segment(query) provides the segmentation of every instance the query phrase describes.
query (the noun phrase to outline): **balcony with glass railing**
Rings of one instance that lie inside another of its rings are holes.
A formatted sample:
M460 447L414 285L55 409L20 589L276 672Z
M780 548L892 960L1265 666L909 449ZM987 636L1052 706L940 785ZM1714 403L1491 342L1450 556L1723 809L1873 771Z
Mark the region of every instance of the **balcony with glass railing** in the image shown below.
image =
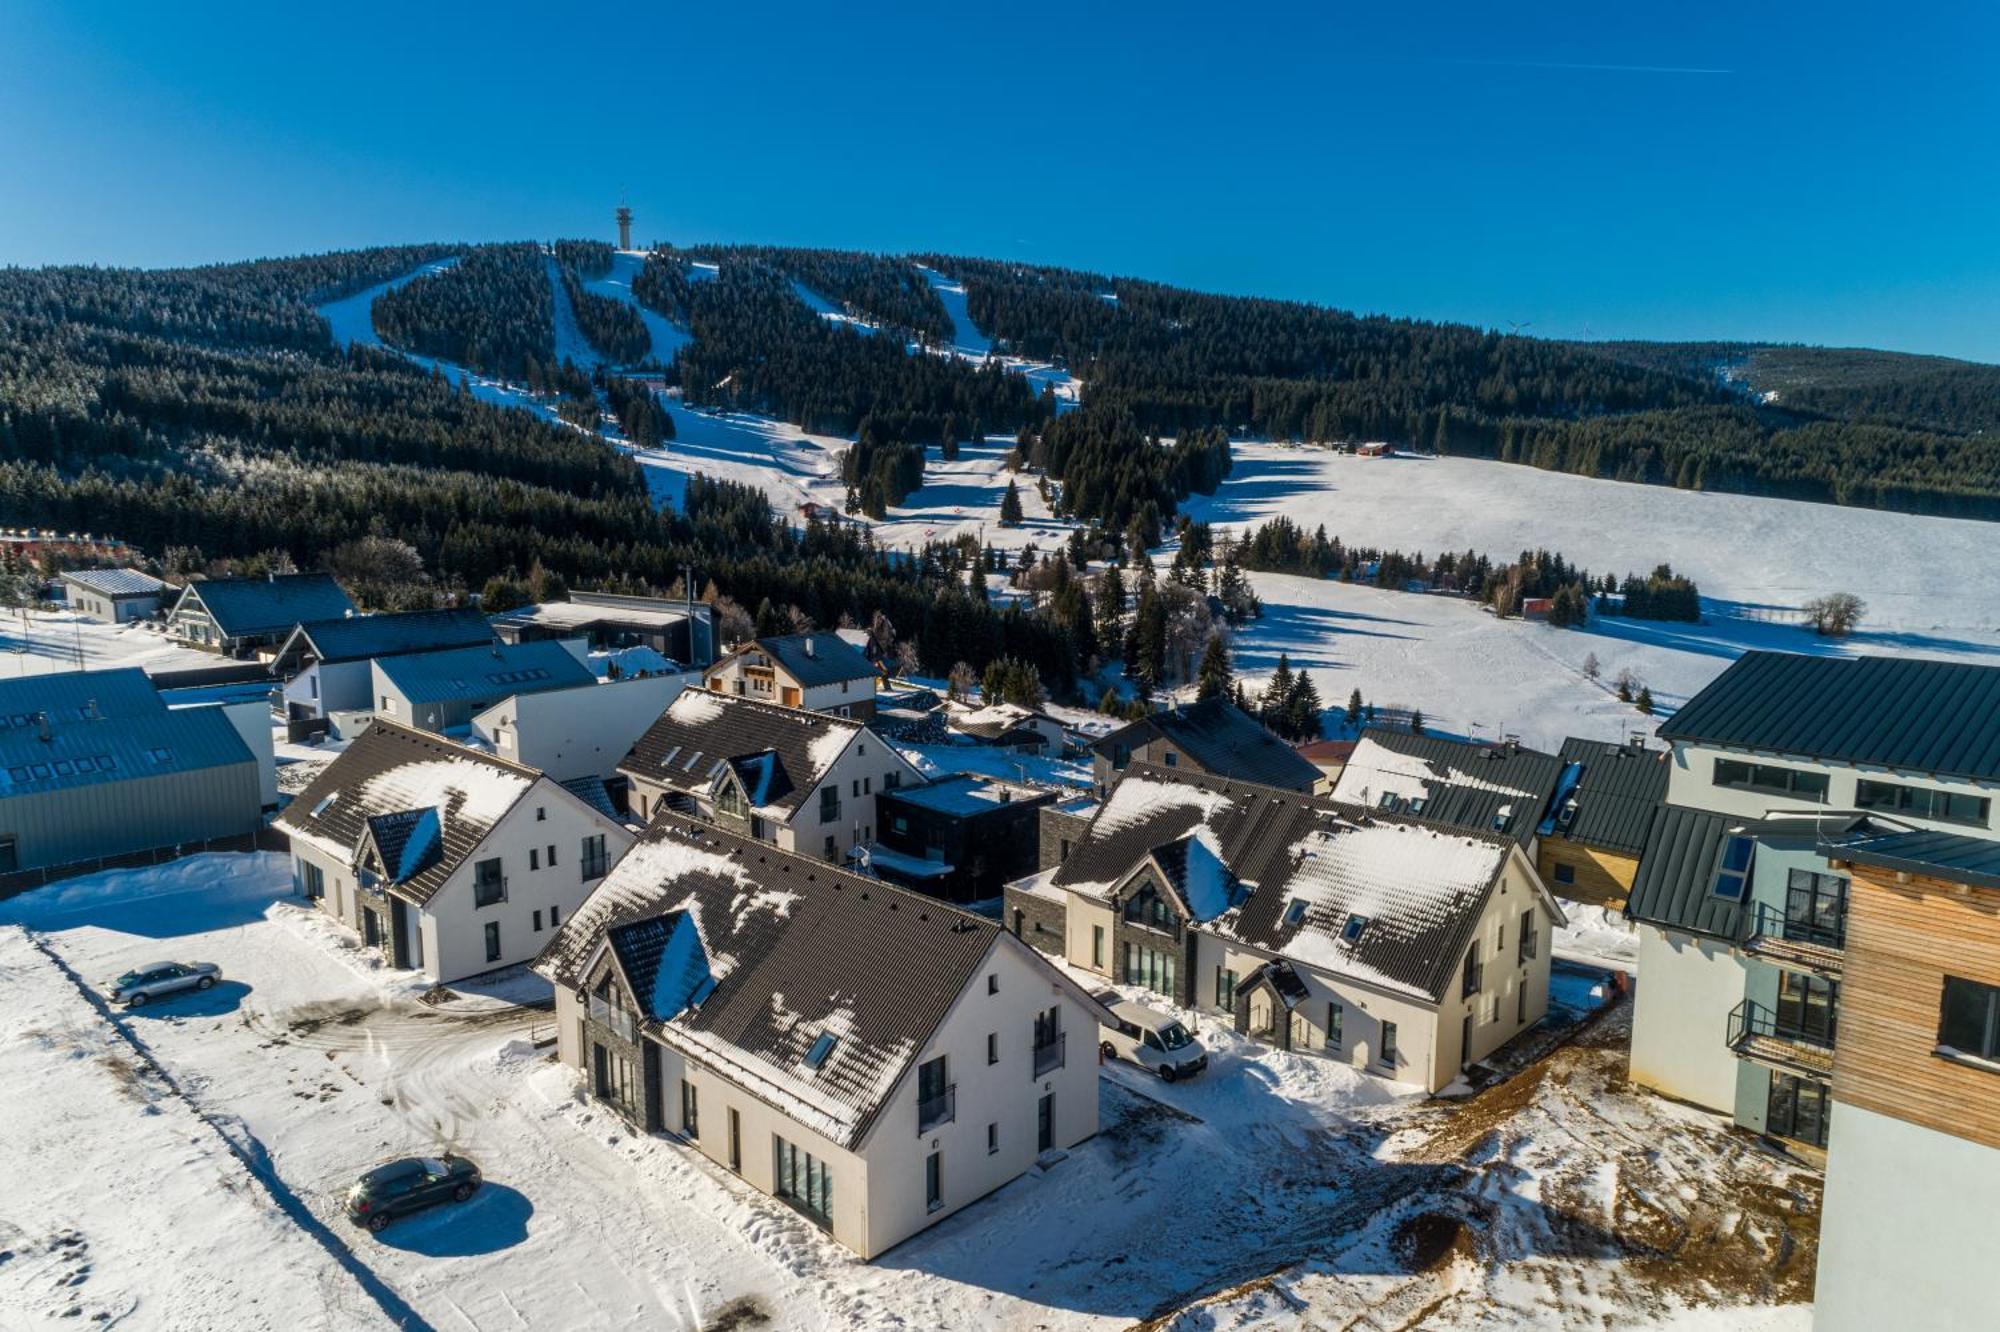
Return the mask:
M1038 1078L1064 1066L1066 1033L1059 1033L1033 1046L1033 1059L1034 1077Z

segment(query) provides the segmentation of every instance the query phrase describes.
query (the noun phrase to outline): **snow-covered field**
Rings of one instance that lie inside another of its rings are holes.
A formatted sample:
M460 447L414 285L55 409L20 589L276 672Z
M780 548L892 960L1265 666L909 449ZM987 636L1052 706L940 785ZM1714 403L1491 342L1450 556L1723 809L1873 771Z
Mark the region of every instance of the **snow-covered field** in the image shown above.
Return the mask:
M1028 1328L1108 1330L1185 1309L1176 1327L1219 1327L1216 1310L1278 1283L1298 1325L1340 1326L1368 1305L1438 1302L1435 1327L1479 1326L1499 1306L1515 1326L1594 1328L1691 1312L1686 1328L1804 1326L1800 1311L1760 1306L1727 1282L1700 1301L1654 1269L1620 1217L1628 1205L1687 1212L1698 1190L1815 1188L1793 1168L1738 1144L1709 1117L1610 1085L1576 1089L1554 1071L1521 1083L1528 1100L1476 1096L1448 1108L1315 1055L1273 1051L1203 1022L1213 1064L1201 1078L1167 1087L1125 1064L1106 1068L1100 1136L877 1260L860 1264L798 1216L664 1138L642 1137L576 1093L574 1077L531 1045L549 1016L513 1005L544 985L530 977L428 996L323 917L292 900L282 856L210 856L73 880L0 904L0 990L14 1019L0 1045L0 1166L11 1186L0 1198L0 1303L7 1327L57 1325L69 1306L133 1315L132 1326L535 1328L765 1326L791 1329ZM383 1157L445 1148L472 1155L490 1182L471 1203L400 1221L378 1238L349 1226L338 1203L356 1173ZM228 980L211 992L110 1015L87 1003L52 958L89 983L161 956L218 962ZM1410 1260L1388 1237L1431 1212L1478 1218L1491 1257L1443 1271ZM1756 1214L1711 1241L1732 1265L1766 1264L1766 1218ZM143 1049L166 1077L131 1073ZM1809 1272L1810 1245L1787 1253Z

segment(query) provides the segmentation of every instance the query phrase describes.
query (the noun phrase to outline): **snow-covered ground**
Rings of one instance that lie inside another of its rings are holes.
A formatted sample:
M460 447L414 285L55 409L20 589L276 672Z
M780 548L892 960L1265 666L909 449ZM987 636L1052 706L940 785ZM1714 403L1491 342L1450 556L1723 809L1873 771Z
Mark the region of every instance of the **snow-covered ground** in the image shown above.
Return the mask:
M916 265L941 301L954 327L949 346L938 350L976 361L983 361L994 355L992 338L975 325L968 312L966 291L962 283L924 265ZM1038 395L1046 390L1055 393L1057 412L1073 410L1080 403L1081 385L1068 371L1049 364L1004 354L1001 358L1004 365L1023 374Z
M633 306L647 329L652 345L652 354L663 366L669 364L681 347L693 340L689 332L638 301L633 291L633 283L644 267L645 253L636 251L615 251L610 271L601 277L586 279L582 285L595 294L622 301Z
M1673 1312L1687 1296L1624 1234L1623 1201L1676 1213L1704 1186L1791 1185L1792 1168L1734 1143L1715 1119L1608 1084L1576 1089L1553 1073L1521 1083L1527 1099L1475 1097L1448 1108L1319 1056L1269 1050L1203 1020L1213 1066L1199 1079L1167 1086L1122 1063L1106 1068L1100 1135L870 1264L859 1263L795 1214L666 1139L640 1136L577 1094L574 1076L533 1047L548 1014L513 1006L544 985L530 977L431 995L292 898L282 856L211 856L64 882L0 905L0 990L14 1019L0 1045L0 1165L7 1173L0 1308L53 1322L68 1306L140 1313L133 1326L521 1327L716 1326L732 1313L741 1327L1111 1329L1187 1308L1181 1327L1211 1327L1209 1299L1240 1300L1245 1282L1277 1280L1335 1327L1368 1303L1461 1294L1439 1326L1476 1326L1484 1299L1500 1298L1515 1325L1596 1327ZM471 1203L400 1221L378 1238L347 1225L338 1204L355 1174L383 1157L446 1148L472 1155L490 1182ZM228 979L213 991L109 1016L88 1005L21 925L88 983L161 956L218 962ZM1383 1236L1429 1211L1492 1215L1485 1266L1440 1276L1395 1253ZM1751 1327L1774 1315L1725 1284L1697 1327ZM1762 1264L1763 1216L1710 1240L1736 1263ZM134 1077L123 1061L143 1048L167 1077ZM223 1133L267 1182L253 1186L222 1142ZM76 1234L88 1248L89 1282L61 1287L79 1267ZM1590 1180L1602 1199L1565 1191Z
M1552 549L1596 572L1642 572L1663 561L1695 578L1704 595L1705 622L1695 625L1600 617L1582 631L1497 619L1467 601L1287 575L1252 574L1266 616L1240 631L1235 663L1254 688L1275 668L1280 651L1311 671L1324 705L1338 710L1355 688L1377 706L1421 709L1430 727L1460 735L1516 733L1533 746L1554 748L1568 735L1614 739L1656 724L1616 699L1610 682L1627 669L1649 686L1663 714L1702 688L1743 651L1755 648L1828 653L1902 653L2000 663L2000 584L1969 577L1998 528L1982 523L1614 482L1471 459L1363 458L1296 446L1239 442L1232 474L1214 496L1189 499L1191 516L1239 531L1282 513L1351 543L1427 553L1471 548L1501 559L1535 547ZM1840 645L1817 638L1798 624L1797 605L1828 590L1850 590L1870 604L1863 631ZM1600 671L1595 681L1583 669L1594 655Z
M0 615L0 677L133 666L153 671L211 668L222 662L216 655L173 643L158 626L136 623L113 625L86 619L71 612L31 610L25 614L16 610Z

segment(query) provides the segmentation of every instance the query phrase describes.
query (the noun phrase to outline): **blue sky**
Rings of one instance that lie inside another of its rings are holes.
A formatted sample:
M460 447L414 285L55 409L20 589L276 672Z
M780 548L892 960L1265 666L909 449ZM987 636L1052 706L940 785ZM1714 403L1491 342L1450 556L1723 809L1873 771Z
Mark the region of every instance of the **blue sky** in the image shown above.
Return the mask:
M643 240L739 240L1004 256L1379 312L1582 336L1763 338L1909 349L2000 361L2000 87L1992 76L2000 9L1989 4L1622 3L1214 5L487 5L347 4L323 18L285 6L54 4L9 0L0 19L0 262L180 263L414 240L611 235L610 209L627 193Z

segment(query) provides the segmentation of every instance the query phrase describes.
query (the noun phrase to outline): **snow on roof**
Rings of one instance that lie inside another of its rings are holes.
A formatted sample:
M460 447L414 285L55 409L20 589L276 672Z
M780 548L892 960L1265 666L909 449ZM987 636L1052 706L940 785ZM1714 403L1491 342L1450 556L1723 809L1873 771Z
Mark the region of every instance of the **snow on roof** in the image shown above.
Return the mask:
M1185 840L1185 869L1181 887L1187 904L1197 920L1210 921L1223 914L1231 904L1233 876L1223 859L1220 843L1214 832L1204 824Z
M960 817L976 815L1011 803L1028 801L1049 794L1043 790L1011 784L972 773L959 773L939 778L923 786L897 788L892 795L896 801Z
M1122 779L1107 798L1093 825L1094 832L1108 836L1153 819L1170 810L1187 809L1198 811L1198 817L1204 822L1234 802L1226 791L1132 774Z
M722 695L705 690L689 689L682 692L668 708L668 715L677 721L689 724L702 724L720 718L727 709Z

